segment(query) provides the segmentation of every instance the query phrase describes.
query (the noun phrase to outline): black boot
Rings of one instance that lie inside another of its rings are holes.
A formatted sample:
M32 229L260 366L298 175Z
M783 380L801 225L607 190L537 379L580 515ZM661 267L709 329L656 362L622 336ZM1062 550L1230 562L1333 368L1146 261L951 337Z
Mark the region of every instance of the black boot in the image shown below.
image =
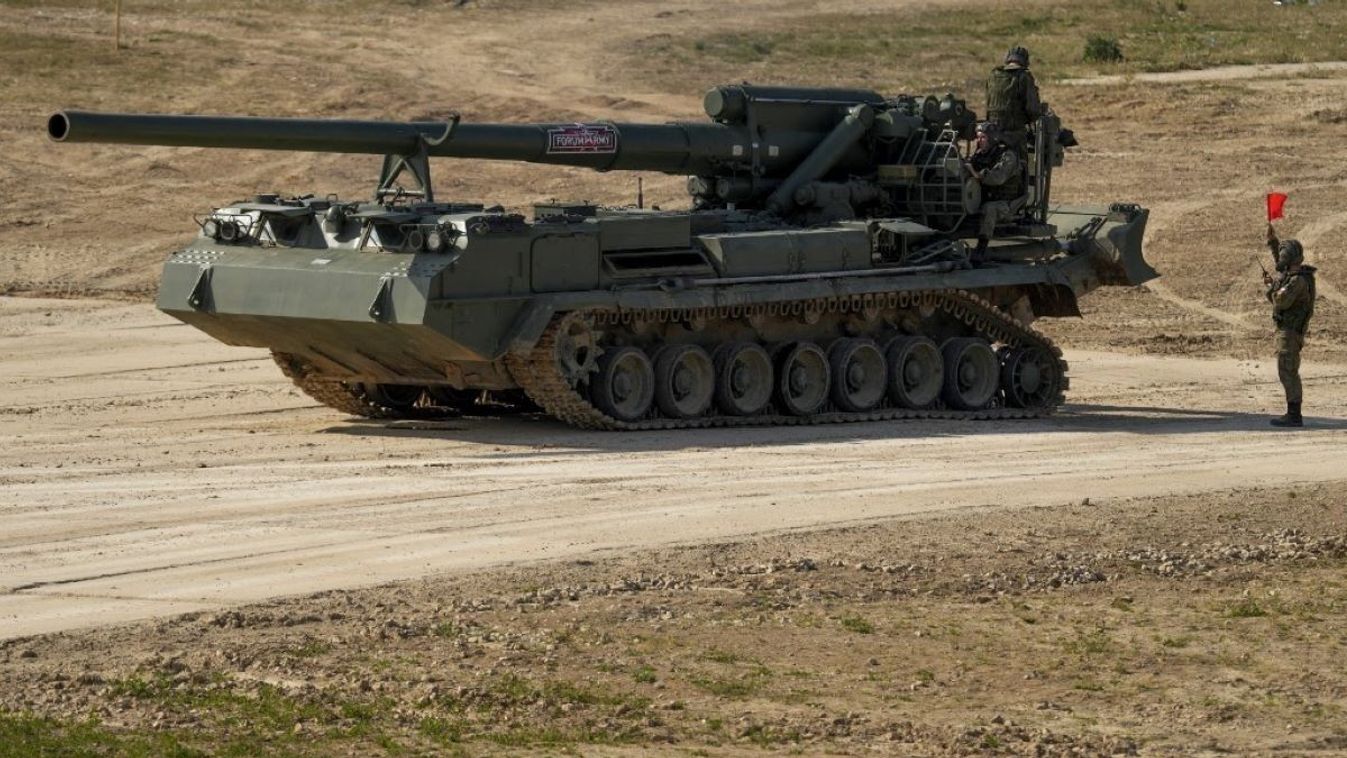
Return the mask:
M1293 403L1288 402L1287 407L1287 413L1280 417L1269 420L1271 425L1277 427L1303 427L1303 419L1301 413L1301 403L1297 402Z
M989 238L985 236L979 236L977 239L977 245L970 257L970 262L975 265L980 264L986 260L986 253L989 243Z

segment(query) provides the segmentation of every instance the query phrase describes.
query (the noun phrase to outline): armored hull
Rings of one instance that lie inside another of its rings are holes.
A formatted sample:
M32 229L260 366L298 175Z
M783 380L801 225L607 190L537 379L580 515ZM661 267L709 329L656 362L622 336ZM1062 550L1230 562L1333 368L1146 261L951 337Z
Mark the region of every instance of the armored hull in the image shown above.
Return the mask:
M200 219L200 234L165 263L158 308L224 342L270 348L283 372L317 400L346 413L387 418L464 412L489 395L499 402L530 403L569 425L615 430L840 422L900 418L1024 418L1053 412L1068 387L1067 366L1055 344L1031 327L1034 318L1079 316L1078 298L1100 286L1133 286L1156 276L1140 253L1147 212L1137 206L1077 207L1048 204L1048 175L1062 161L1055 120L1040 122L1026 177L1029 190L1020 219L1000 227L985 259L968 256L981 198L962 174L956 144L969 118L961 103L884 98L862 91L737 88L714 89L706 101L713 125L530 125L489 127L474 139L457 125L403 125L383 131L367 122L288 132L294 121L62 113L52 119L56 139L388 153L373 201L261 196L214 209ZM691 173L692 210L674 212L555 203L536 207L530 217L472 204L435 202L429 181L428 156L445 154ZM745 147L753 133L781 144ZM416 180L410 192L394 182L400 174Z

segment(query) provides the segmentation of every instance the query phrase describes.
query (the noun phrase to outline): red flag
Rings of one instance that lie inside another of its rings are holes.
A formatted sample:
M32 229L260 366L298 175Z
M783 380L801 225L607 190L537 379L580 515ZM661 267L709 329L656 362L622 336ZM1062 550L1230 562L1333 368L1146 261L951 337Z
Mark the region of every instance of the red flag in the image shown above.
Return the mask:
M1284 218L1284 210L1285 204L1288 198L1288 194L1276 192L1269 192L1266 197L1268 220L1269 222Z

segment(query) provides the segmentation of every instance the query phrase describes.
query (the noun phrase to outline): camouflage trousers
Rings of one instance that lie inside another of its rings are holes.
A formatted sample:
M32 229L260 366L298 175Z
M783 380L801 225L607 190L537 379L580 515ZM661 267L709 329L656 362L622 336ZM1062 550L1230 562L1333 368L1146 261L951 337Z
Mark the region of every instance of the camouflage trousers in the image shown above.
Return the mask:
M1278 329L1276 335L1277 361L1279 379L1284 387L1287 403L1300 403L1302 399L1302 385L1299 372L1304 339L1303 335L1290 329Z
M996 225L1012 220L1018 216L1024 204L1024 197L1009 201L993 201L983 202L981 208L982 214L979 233L982 237L993 238Z

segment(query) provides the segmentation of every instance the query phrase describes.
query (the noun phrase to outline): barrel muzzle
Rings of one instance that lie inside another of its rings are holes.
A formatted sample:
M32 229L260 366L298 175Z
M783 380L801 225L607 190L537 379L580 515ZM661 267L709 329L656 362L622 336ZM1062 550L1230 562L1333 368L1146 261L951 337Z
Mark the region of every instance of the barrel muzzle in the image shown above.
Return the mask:
M60 111L50 116L48 120L47 130L50 138L54 141L60 142L65 140L70 130L70 122L68 117L64 111Z

